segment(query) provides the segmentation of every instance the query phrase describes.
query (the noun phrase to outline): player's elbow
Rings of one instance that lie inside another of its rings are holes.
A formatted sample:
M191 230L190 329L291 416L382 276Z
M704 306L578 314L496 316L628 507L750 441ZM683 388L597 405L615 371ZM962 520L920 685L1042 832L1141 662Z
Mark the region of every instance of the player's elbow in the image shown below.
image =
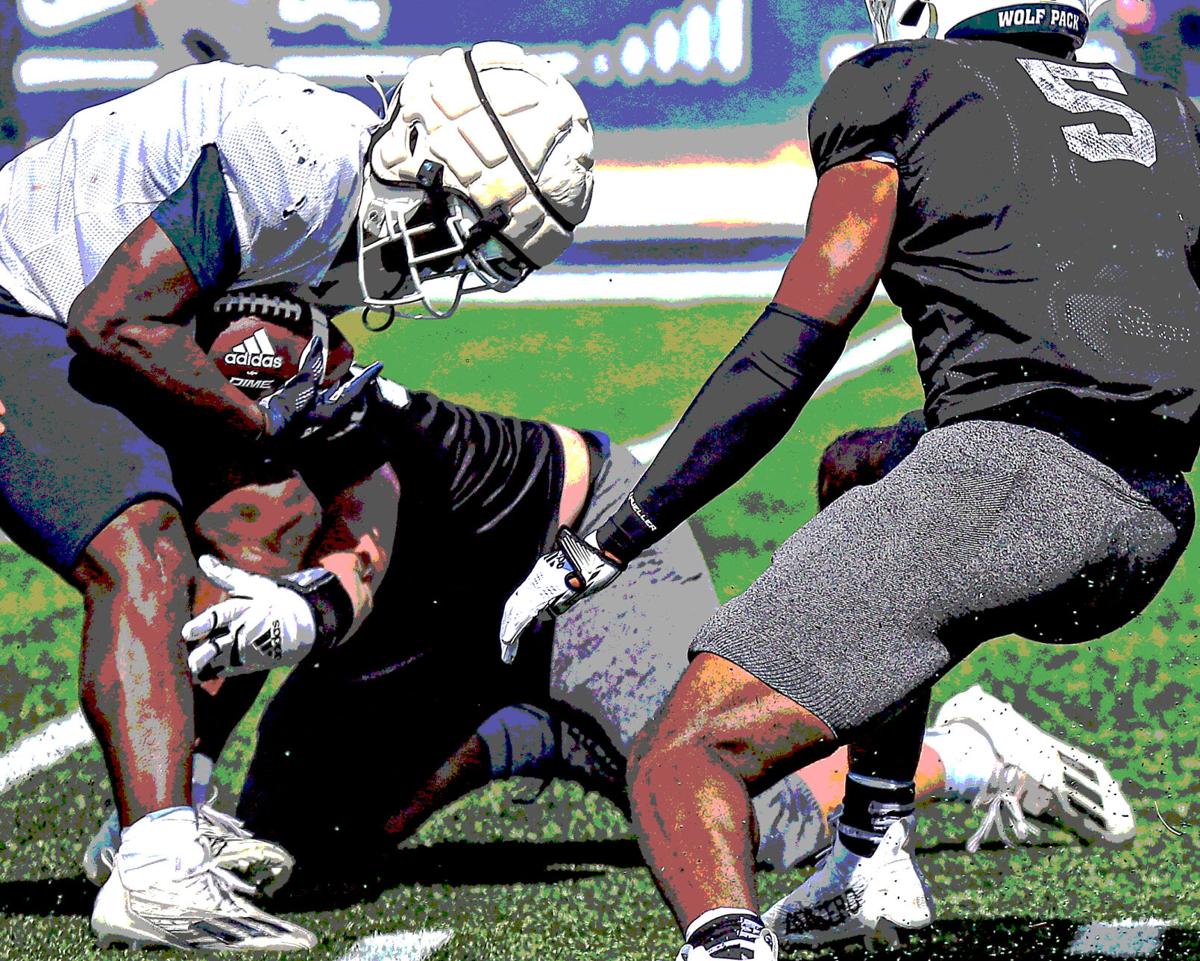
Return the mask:
M66 338L68 346L77 354L95 353L99 346L98 332L93 328L77 322L73 314L69 318Z
M115 318L110 318L88 307L82 294L68 313L67 334L67 344L76 354L89 354L108 355L112 353L119 321Z

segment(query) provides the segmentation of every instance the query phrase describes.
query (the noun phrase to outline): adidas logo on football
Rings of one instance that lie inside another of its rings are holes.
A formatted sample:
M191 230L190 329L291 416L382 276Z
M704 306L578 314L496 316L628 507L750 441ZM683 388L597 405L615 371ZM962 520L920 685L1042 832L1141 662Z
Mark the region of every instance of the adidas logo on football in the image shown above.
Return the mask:
M283 366L283 358L277 355L264 329L260 328L252 335L224 355L225 363L248 368L261 369L277 369Z

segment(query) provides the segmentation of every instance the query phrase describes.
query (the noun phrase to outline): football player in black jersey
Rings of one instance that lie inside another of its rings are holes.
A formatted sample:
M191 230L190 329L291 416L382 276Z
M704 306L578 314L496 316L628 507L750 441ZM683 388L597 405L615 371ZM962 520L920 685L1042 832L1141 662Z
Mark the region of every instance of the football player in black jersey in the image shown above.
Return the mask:
M199 802L226 738L265 679L264 667L301 662L266 711L238 811L253 834L221 836L220 862L270 889L284 881L292 858L266 838L282 842L318 882L350 872L361 881L372 855L384 855L440 807L495 778L568 776L628 809L624 757L685 668L689 640L718 603L699 547L686 526L642 556L620 593L601 595L528 640L511 668L498 664L492 640L505 597L563 523L582 530L608 515L641 470L628 451L600 434L476 410L384 380L355 430L333 440L316 439L301 468L315 495L295 476L225 496L200 519L223 563L202 559L204 571L235 597L197 616L187 630L193 668L203 678L222 675L216 699L200 696L195 790ZM950 701L926 737L916 781L918 799L958 798L997 808L987 824L1023 840L1031 831L1019 806L1004 807L1001 788L1018 768L1023 783L1044 792L1059 819L1086 839L1120 844L1134 832L1129 806L1102 763L1038 730L976 687ZM847 754L841 750L756 796L759 864L782 869L811 858L832 843L831 816L841 802ZM271 290L251 290L223 300L201 326L219 325L209 352L220 357L229 345L267 336L284 367L263 374L277 380L310 335L323 336L338 371L350 364L340 333ZM354 638L303 636L296 628L305 611L293 591L270 580L302 567L305 582L336 574L364 622ZM846 470L821 470L821 504L879 476L889 465L851 446ZM439 573L461 556L494 558L469 587L446 583ZM88 850L84 870L101 882L117 825L111 819ZM1021 744L997 749L1016 724L1025 733ZM395 576L382 577L391 556L404 558ZM1039 812L1032 789L1016 802ZM1041 756L1072 759L1071 765L1042 763ZM977 848L987 828L967 844Z
M808 945L929 924L933 905L913 858L912 775L931 684L984 640L1010 633L1046 641L1081 641L1115 630L1142 609L1161 587L1191 534L1194 506L1183 477L1198 449L1200 295L1193 272L1200 223L1200 155L1195 108L1174 90L1074 59L1097 3L1074 0L1011 4L985 0L867 0L879 43L837 68L811 110L810 143L818 178L805 240L790 262L774 301L705 385L654 462L611 519L583 539L566 530L507 604L501 643L508 646L541 611L560 612L609 583L646 548L751 468L785 433L834 362L880 279L913 329L929 429L909 456L883 480L840 498L779 547L767 572L700 629L686 675L630 756L631 802L644 851L688 941L680 956L775 958L778 938ZM843 743L852 750L844 810L834 848L812 879L763 917L758 914L749 841L750 793Z

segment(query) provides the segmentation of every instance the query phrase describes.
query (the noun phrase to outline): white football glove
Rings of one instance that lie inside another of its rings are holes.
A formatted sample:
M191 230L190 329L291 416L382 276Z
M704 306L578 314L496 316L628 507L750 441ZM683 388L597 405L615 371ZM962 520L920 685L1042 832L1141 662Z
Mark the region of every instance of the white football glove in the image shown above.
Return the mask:
M541 556L525 579L509 597L503 613L500 635L501 659L510 664L515 657L520 636L537 617L544 613L554 616L563 614L578 602L602 589L614 580L624 568L599 550L596 531L582 539L565 526L560 528L556 540L557 549ZM582 585L578 590L567 581L573 575Z
M188 657L189 667L195 680L206 680L216 676L252 673L300 662L316 646L317 626L313 609L303 596L267 577L250 573L222 563L210 554L199 558L200 570L215 584L230 593L231 597L210 607L184 625L181 636L192 647Z

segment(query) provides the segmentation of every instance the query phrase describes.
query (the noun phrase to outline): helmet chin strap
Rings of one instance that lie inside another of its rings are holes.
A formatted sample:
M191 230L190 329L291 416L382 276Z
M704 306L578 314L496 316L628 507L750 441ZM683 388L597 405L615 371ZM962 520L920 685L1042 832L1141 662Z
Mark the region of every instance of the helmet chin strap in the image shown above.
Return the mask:
M386 331L392 324L396 318L395 306L388 306L388 318L381 324L377 326L373 326L368 319L371 313L379 308L374 308L366 306L362 308L361 321L362 326L369 332L376 333Z

